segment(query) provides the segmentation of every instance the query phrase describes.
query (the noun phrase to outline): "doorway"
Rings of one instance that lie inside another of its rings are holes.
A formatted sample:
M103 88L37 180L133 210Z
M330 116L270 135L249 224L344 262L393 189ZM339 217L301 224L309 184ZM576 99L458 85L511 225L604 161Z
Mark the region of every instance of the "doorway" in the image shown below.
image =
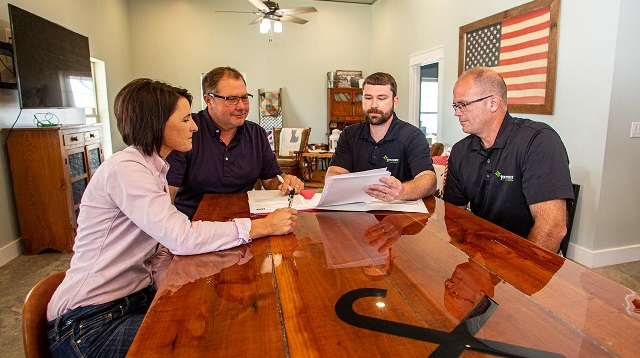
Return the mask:
M429 64L420 66L419 121L419 127L426 137L430 144L432 144L438 141L438 70L439 62Z

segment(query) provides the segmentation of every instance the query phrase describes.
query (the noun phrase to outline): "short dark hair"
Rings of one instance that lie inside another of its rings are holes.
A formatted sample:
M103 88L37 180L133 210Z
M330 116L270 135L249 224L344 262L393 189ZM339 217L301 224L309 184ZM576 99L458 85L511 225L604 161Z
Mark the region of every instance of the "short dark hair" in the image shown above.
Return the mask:
M235 79L242 79L246 86L246 81L240 72L234 68L226 66L228 67L219 67L215 68L210 71L203 77L202 81L203 95L210 93L216 93L218 84L221 79L226 76Z
M366 77L364 81L363 86L368 84L371 85L390 85L390 87L394 97L398 96L397 95L397 84L394 78L390 74L382 72L376 72Z
M168 119L174 111L180 98L186 98L191 106L192 96L186 89L175 87L163 82L141 77L130 82L122 88L115 98L114 109L118 129L122 136L123 140L126 144L139 147L146 155L150 155L154 152L159 153L162 145L164 127Z

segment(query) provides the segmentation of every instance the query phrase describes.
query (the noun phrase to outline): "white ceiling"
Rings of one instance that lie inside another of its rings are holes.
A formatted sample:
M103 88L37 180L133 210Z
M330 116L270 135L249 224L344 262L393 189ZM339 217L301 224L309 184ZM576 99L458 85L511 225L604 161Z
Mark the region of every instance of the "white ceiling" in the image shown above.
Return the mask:
M371 5L377 1L378 0L315 0L318 1L339 2L348 3L353 3L362 4Z

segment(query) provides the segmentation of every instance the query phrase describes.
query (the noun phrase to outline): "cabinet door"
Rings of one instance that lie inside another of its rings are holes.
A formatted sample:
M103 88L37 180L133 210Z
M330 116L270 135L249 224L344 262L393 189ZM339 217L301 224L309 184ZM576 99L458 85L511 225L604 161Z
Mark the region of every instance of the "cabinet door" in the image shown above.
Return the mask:
M88 162L88 175L90 180L93 175L97 169L103 161L103 156L102 149L99 143L85 146L86 153L86 157Z
M351 115L360 116L364 115L363 114L362 101L363 97L362 90L358 88L353 90L353 100L352 111Z
M352 93L351 89L335 89L331 91L330 104L331 116L345 116L352 115L353 110Z

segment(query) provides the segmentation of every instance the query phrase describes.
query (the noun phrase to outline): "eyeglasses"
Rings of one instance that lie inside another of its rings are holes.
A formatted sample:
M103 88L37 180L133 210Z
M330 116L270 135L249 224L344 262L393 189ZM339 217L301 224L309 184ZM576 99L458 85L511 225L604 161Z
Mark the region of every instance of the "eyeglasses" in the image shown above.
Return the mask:
M239 102L241 99L244 104L249 104L254 95L250 94L247 94L243 96L231 96L227 97L218 95L213 93L208 93L209 96L222 99L226 101L227 105L232 106L236 106Z
M454 111L457 109L461 111L461 112L465 110L468 105L482 101L488 98L493 96L494 95L489 95L478 99L467 102L461 102L452 104Z

